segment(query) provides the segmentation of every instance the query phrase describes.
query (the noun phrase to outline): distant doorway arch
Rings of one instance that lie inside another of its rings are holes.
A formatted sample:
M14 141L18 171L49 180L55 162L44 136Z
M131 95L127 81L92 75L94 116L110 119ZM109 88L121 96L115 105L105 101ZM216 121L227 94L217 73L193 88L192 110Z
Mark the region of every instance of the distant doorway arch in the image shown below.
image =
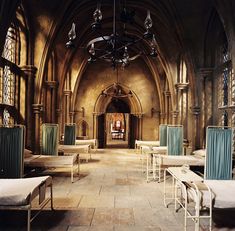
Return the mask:
M124 138L127 143L129 148L134 148L134 144L136 139L141 139L141 120L143 112L142 111L142 107L139 99L136 94L132 90L127 87L122 85L123 91L127 93L131 91L133 96L120 98L107 96L101 93L98 97L94 109L94 113L96 116L95 123L96 123L95 127L97 128L96 133L96 137L99 143L99 147L102 148L106 147L107 142L108 138L112 138L112 132L115 133L111 128L112 116L108 115L110 113L122 113L125 121L125 127L119 128L125 130L116 130L118 134L113 136L118 139L122 139ZM101 91L106 93L112 86L112 85ZM115 129L114 123L112 125Z

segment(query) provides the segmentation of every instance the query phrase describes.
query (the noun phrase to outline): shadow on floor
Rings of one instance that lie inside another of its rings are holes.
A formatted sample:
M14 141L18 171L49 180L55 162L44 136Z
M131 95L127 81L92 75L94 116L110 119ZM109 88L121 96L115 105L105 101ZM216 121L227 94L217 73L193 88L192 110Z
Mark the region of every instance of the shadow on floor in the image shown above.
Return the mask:
M110 143L112 144L108 144L107 143L106 148L121 149L127 149L128 148L128 144L124 143L123 144L121 143Z
M58 223L63 222L64 224L64 222L68 224L70 222L65 222L66 218L71 211L63 210L43 210L35 219L31 224L31 229L33 230L37 229L38 230L47 230L52 229L57 226L58 226ZM0 230L12 230L16 231L21 230L26 230L27 218L27 212L25 211L0 211ZM32 210L32 215L33 215L37 212L35 209L33 212Z
M213 222L214 222L216 227L220 228L224 227L229 228L235 228L235 208L231 208L233 209L213 209Z

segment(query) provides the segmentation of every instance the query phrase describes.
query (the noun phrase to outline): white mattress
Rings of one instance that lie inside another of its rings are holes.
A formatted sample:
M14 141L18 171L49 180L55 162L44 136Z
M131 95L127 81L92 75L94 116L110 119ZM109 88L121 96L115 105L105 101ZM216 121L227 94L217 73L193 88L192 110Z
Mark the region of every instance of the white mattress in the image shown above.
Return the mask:
M77 154L72 154L74 155L66 156L59 156L41 155L33 155L33 157L26 158L24 159L24 163L26 166L35 167L55 167L68 165L70 166L74 164L72 163L76 163L77 159Z
M160 146L160 141L148 141L137 140L136 139L135 144L138 149L141 145L150 146Z
M59 145L58 148L59 151L62 151L66 153L71 153L86 152L86 153L88 152L90 148L90 144L86 144L82 145Z
M43 182L50 178L48 177L50 176L45 176L41 177L26 178L18 179L0 179L0 186L1 184L0 191L0 206L15 206L26 205L29 203L29 199L30 195L34 190L36 188Z
M185 156L181 156L163 155L157 155L156 162L158 164L172 166L180 166L186 164L190 166L204 166L205 160L206 159L198 156L189 156L191 155Z
M161 146L157 147L153 147L152 150L153 154L161 154L166 155L167 153L167 146Z
M212 192L212 197L213 201L212 206L215 208L235 208L235 198L234 194L235 190L235 181L233 180L205 180L204 183L209 186ZM201 206L204 206L209 207L209 195L208 191L202 190L200 190L201 202ZM189 195L191 199L196 199L192 197L192 191L191 193L189 189Z
M81 140L77 140L76 138L75 144L78 145L91 145L91 148L96 148L97 140L95 139Z

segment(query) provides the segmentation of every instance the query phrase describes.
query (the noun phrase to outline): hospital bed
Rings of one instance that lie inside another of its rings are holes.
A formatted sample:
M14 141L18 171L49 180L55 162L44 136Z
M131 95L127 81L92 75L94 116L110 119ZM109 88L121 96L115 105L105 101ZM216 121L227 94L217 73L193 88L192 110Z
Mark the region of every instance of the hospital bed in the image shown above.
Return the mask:
M184 230L187 231L187 219L192 219L195 223L195 231L200 231L200 223L202 219L207 219L208 221L210 231L212 230L212 212L214 208L221 209L235 209L235 199L234 195L235 189L235 180L203 180L203 178L196 174L192 171L184 167L171 167L165 170L164 178L166 179L166 172L172 176L172 185L166 189L165 179L164 182L164 203L166 207L168 205L167 200L170 200L174 202L176 211L178 210L177 206L180 205L180 208L183 208L185 216L184 221ZM171 197L167 196L167 192L171 192ZM202 213L202 211L206 211L206 213Z
M92 149L97 149L98 148L97 139L92 139L84 140L80 140L76 139L75 144L78 145L90 145Z
M166 141L165 146L153 147L149 149L145 148L144 151L146 153L147 159L146 164L147 162L147 175L147 181L148 183L150 177L150 173L152 173L152 178L155 180L161 181L161 173L164 168L173 163L177 165L181 165L192 160L195 162L195 158L183 157L182 158L183 152L183 126L181 125L167 125L167 132L165 136Z
M212 231L212 213L213 209L217 208L222 209L228 209L235 208L235 200L234 196L235 188L235 180L204 180L203 182L197 181L185 184L184 193L186 195L185 199L185 203L192 202L194 203L194 209L193 216L196 221L195 226L195 231L199 231L200 223L200 219L209 219L209 230ZM203 209L208 211L207 215L203 215L201 212Z
M73 153L77 153L81 154L80 153L88 155L86 157L86 161L87 163L90 155L90 160L91 158L91 154L90 149L91 151L91 145L89 144L85 144L83 145L60 145L58 146L58 150L59 152L63 152L65 156L66 155Z
M147 141L139 140L135 140L135 149L137 153L141 153L142 147L151 147L149 148L153 147L157 147L160 146L160 141Z
M31 227L31 223L46 205L50 202L51 208L53 210L53 201L52 182L52 178L49 176L45 176L41 177L26 178L12 179L0 179L0 210L27 210L27 231L30 231ZM31 213L32 207L32 201L37 197L38 197L39 210L33 217ZM50 188L50 194L46 194L47 188Z
M80 170L80 163L79 154L68 155L64 156L60 156L40 155L35 155L28 153L27 152L27 156L25 153L24 161L24 165L25 167L36 168L67 168L65 167L70 168L71 176L71 181L73 184L74 180L74 173L76 170L79 175Z
M233 146L232 148L233 140L233 128L226 127L211 126L207 128L206 147L205 164L204 179L199 177L188 168L183 167L173 168L169 168L165 170L164 179L167 171L172 176L173 180L173 186L174 190L173 196L175 203L175 210L178 204L184 209L185 215L184 230L187 230L187 219L190 218L195 222L195 231L200 231L200 221L203 219L209 219L209 230L212 231L212 212L214 208L227 209L235 208L235 200L234 196L235 188L235 182L232 178L232 160ZM207 214L201 212L201 211L207 209ZM165 192L164 194L164 202L165 200ZM165 186L165 179L164 184Z
M177 156L165 155L158 155L154 154L153 157L153 179L155 180L157 179L159 183L161 180L161 176L162 172L166 167L175 166L180 166L184 165L193 166L204 166L205 164L205 157L200 156L196 155Z

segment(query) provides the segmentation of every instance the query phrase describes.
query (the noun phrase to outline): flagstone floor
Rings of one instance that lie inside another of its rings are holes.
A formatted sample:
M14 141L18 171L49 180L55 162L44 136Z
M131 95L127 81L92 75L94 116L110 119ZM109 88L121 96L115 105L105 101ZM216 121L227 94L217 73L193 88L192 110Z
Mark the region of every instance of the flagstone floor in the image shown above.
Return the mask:
M138 155L135 154L134 150L126 149L98 149L92 156L92 160L87 163L82 161L81 166L81 173L80 178L76 177L75 182L71 184L69 174L53 173L54 204L55 210L51 211L49 207L40 214L32 223L32 230L86 231L183 231L184 214L182 209L176 214L172 205L165 209L163 202L163 183L150 182L146 182L145 174L141 172L141 162ZM26 213L22 213L22 211L8 212L0 212L0 230L25 230ZM214 223L214 231L220 230L221 231L235 230L235 226L218 228ZM226 215L225 225L230 225L230 215ZM193 222L189 221L189 231L194 230Z

